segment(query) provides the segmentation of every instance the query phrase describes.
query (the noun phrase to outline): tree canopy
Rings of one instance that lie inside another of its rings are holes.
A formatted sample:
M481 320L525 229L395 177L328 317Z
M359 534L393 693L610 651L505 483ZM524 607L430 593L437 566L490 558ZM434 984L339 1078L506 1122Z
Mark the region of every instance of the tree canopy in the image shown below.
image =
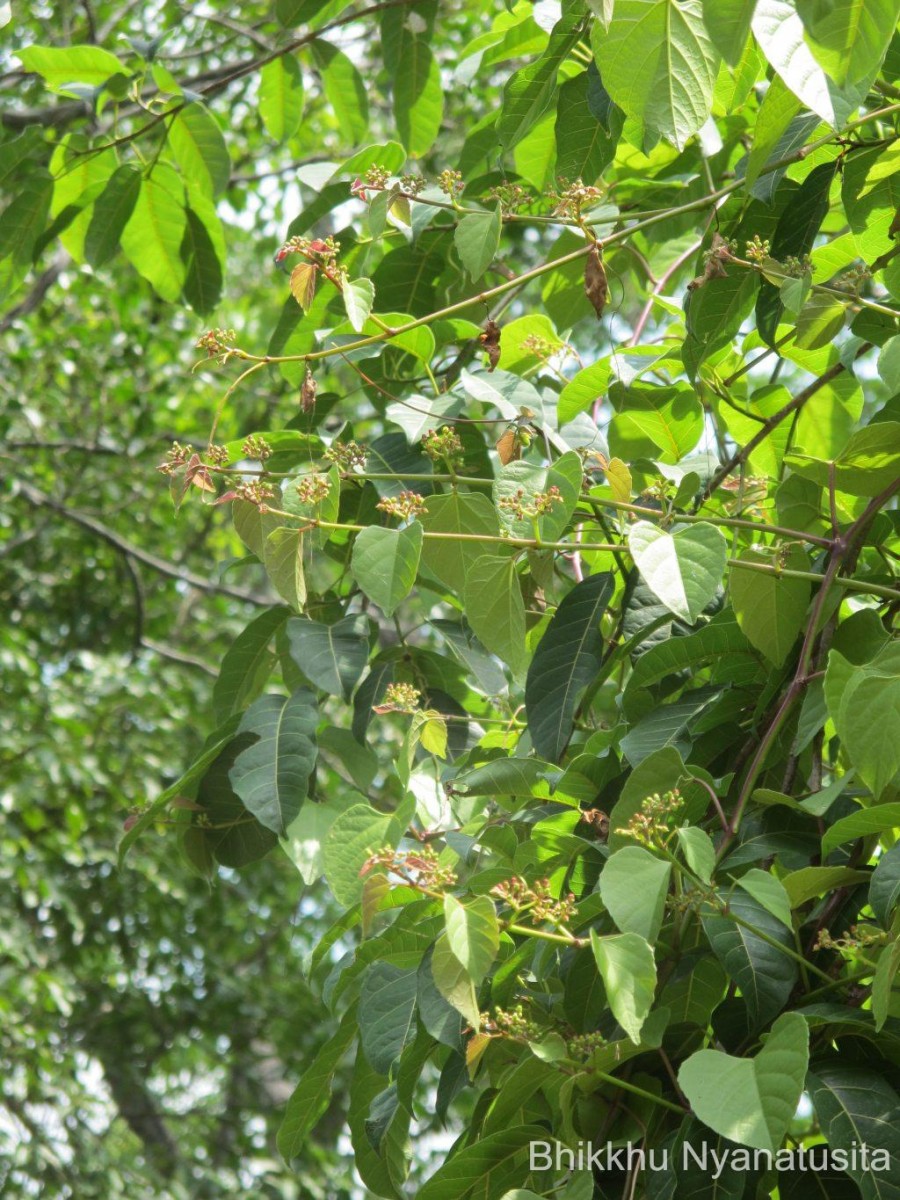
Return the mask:
M131 6L99 1L5 16L0 151L0 325L6 341L0 415L9 502L0 516L4 890L0 1134L10 1195L215 1196L660 1200L900 1196L900 647L900 325L900 0L517 0L501 6L469 0L275 0L275 4ZM564 1152L587 1146L636 1147L666 1158L571 1172ZM797 1156L816 1147L832 1156L811 1169ZM729 1154L717 1179L699 1157Z

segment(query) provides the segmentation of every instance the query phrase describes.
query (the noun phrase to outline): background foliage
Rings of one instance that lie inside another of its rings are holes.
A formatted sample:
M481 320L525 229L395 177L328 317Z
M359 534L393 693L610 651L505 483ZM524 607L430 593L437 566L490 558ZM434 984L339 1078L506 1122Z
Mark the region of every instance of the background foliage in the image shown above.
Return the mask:
M4 848L3 1186L12 1194L151 1195L630 1197L899 1196L900 660L896 640L900 407L897 0L575 0L507 5L280 0L272 6L87 5L5 10L0 235L6 345L0 412L9 494L2 521ZM671 1150L667 1171L531 1169L531 1140ZM680 1158L685 1142L698 1152L828 1147L836 1158L819 1172L730 1169L718 1180Z

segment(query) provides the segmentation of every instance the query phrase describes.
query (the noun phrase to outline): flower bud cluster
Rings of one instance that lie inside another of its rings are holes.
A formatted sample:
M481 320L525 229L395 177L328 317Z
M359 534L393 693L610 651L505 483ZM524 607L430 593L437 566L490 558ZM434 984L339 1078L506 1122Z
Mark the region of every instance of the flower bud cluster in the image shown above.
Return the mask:
M508 183L492 187L488 193L488 199L500 202L502 213L507 214L517 212L522 207L531 201L532 197L522 185L517 183Z
M410 519L424 513L426 509L425 500L420 494L405 489L396 496L385 497L376 505L376 509L402 519Z
M770 241L767 239L761 239L757 233L753 238L747 242L745 251L747 259L751 261L759 264L770 257Z
M204 332L197 340L195 344L196 349L206 349L208 357L212 358L222 354L226 354L235 348L236 334L233 329L226 329L216 328Z
M564 178L559 178L559 191L555 194L556 204L553 214L571 217L575 221L579 219L584 209L594 207L602 198L605 192L600 188L584 184L580 178L571 183Z
M368 455L368 448L352 440L344 442L336 440L324 452L322 457L338 466L341 471L348 472L355 468L361 468L365 466Z
M569 1054L574 1058L587 1059L597 1050L603 1047L607 1043L604 1037L598 1030L587 1033L576 1035L568 1039L568 1046Z
M497 1036L505 1036L524 1039L533 1039L540 1034L540 1027L532 1020L526 1016L524 1006L520 1003L508 1011L498 1007L493 1010L493 1014L485 1012L480 1014L482 1032Z
M463 192L465 185L461 174L458 170L444 169L438 177L438 185L443 193L451 197L457 197Z
M364 864L360 872L361 878L377 867L383 867L390 873L395 875L411 886L424 891L444 891L454 886L458 879L452 869L440 863L437 853L429 846L425 846L420 849L408 852L397 850L391 847L385 847L371 855Z
M275 496L275 489L268 484L260 481L249 481L238 486L235 490L235 497L257 506L263 513L267 508L267 501Z
M379 710L387 707L387 711L414 713L419 709L422 697L420 691L411 684L402 682L388 684L382 702L379 706Z
M312 473L305 476L295 486L296 493L301 502L307 504L318 504L328 497L331 487L331 481L327 475L320 473Z
M672 789L662 795L655 793L645 799L639 811L634 815L626 826L615 831L622 835L632 837L641 844L650 847L664 843L672 831L673 818L681 809L683 801L679 789Z
M574 894L570 893L564 898L556 899L552 894L549 882L546 878L529 885L520 877L512 877L491 888L491 894L511 907L515 914L527 913L535 924L546 922L562 926L572 919L576 911L576 903Z
M867 926L851 925L847 933L840 937L834 939L826 928L819 931L815 945L815 950L833 950L843 953L850 953L873 946L884 944L889 936L885 931Z
M548 514L556 504L561 502L562 498L559 488L555 485L551 485L546 492L535 492L526 499L525 489L520 487L511 495L501 497L498 501L498 507L521 519L532 519Z
M429 429L423 436L421 446L424 453L435 463L443 461L453 468L461 466L463 461L463 445L457 433L448 426L438 429Z
M178 441L174 441L171 448L167 452L165 460L157 467L158 471L164 474L171 475L179 468L185 465L194 453L191 448L181 445Z
M267 440L263 437L259 435L251 435L246 438L242 444L242 454L247 458L257 460L263 463L272 455L273 449Z

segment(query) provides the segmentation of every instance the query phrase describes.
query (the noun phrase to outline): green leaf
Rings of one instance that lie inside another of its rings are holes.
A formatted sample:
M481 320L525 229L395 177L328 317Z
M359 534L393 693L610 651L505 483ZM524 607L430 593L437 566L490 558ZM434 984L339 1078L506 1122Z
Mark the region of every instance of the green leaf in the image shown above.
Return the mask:
M187 222L181 248L181 255L186 267L186 274L183 292L184 297L195 311L201 315L207 315L215 309L221 296L223 280L224 245L220 223L211 201L196 192L186 212ZM201 207L208 209L202 217L197 209Z
M900 898L900 842L880 857L871 878L868 899L874 913L883 927L888 928Z
M306 601L306 588L303 564L303 531L280 526L267 535L265 543L264 564L268 577L278 593L295 611L301 611Z
M329 886L338 904L348 907L358 902L361 895L363 883L359 872L372 854L389 844L397 845L402 832L398 823L393 817L378 812L367 804L359 803L348 808L335 819L326 838L323 855L324 873Z
M498 204L492 211L481 213L472 213L463 217L457 226L454 235L454 244L464 267L473 281L480 279L493 261L499 247L501 227L501 215L500 208Z
M533 745L538 755L552 762L559 760L571 735L577 704L584 690L597 674L602 663L603 643L599 625L614 590L614 577L609 573L597 573L581 581L566 595L550 622L537 648L526 678L525 700L528 723Z
M286 630L290 647L290 654L296 666L311 683L331 695L340 695L348 700L367 665L369 651L368 620L362 615L350 615L331 625L307 619L293 618L287 622Z
M308 1135L325 1113L330 1103L334 1076L342 1058L356 1037L359 1029L357 1005L353 1004L345 1013L335 1034L322 1046L296 1086L287 1103L277 1135L277 1148L287 1163L297 1157L307 1144Z
M591 109L589 99L591 85L588 71L564 82L559 90L554 131L557 147L556 173L561 177L569 179L580 179L589 184L593 184L613 159L624 122L624 114L614 105L609 104L609 128L605 127Z
M462 773L453 779L453 790L462 795L489 795L493 796L528 797L539 794L548 795L550 790L545 777L552 769L550 765L531 758L509 758L503 757Z
M719 529L703 521L671 534L646 521L638 521L629 528L628 544L636 565L649 588L669 610L689 624L693 624L716 594L721 583L727 559L727 544Z
M805 1019L797 1013L786 1013L776 1020L762 1050L753 1058L739 1058L711 1049L698 1050L682 1064L678 1074L679 1084L697 1117L711 1129L738 1144L775 1153L779 1150L796 1112L804 1086L809 1057L809 1030Z
M466 616L473 631L487 649L496 654L510 666L515 676L523 676L528 659L525 643L525 609L514 560L508 555L482 555L473 561L465 581L464 602Z
M184 202L184 184L173 169L162 162L154 168L152 175L145 177L131 217L122 233L121 244L127 258L163 299L174 302L180 297L186 276L186 269L180 252L187 225L187 218Z
M370 965L363 979L360 995L358 1015L361 1047L372 1068L379 1074L388 1075L405 1047L415 1035L415 1016L417 989L417 973L415 969L405 969L387 962L379 961Z
M264 561L265 555L266 538L275 528L282 527L284 519L268 512L261 513L258 505L242 500L234 500L232 508L235 530L243 543L260 561ZM281 493L272 498L277 503Z
M730 67L736 67L740 60L750 32L750 24L756 0L702 0L703 20L711 41Z
M829 713L852 763L877 800L900 769L900 642L890 642L869 662L855 666L836 650L831 649L825 679L825 696ZM832 846L840 843L830 841L834 826L825 838Z
M410 157L421 157L431 149L440 131L444 107L443 90L439 65L432 54L427 42L422 36L404 37L396 71L393 75L393 111L398 131Z
M846 1153L848 1164L847 1173L860 1187L864 1200L896 1200L897 1191L896 1180L900 1171L900 1098L881 1073L831 1061L815 1065L807 1080L807 1088L823 1133L832 1151L839 1149ZM860 1146L868 1148L864 1162L858 1152ZM884 1169L880 1164L887 1157L891 1164Z
M693 668L710 659L722 659L728 656L732 662L739 662L751 654L747 641L731 614L721 613L708 624L685 636L674 637L654 645L639 656L633 667L626 690L626 696L640 688L646 688L667 676Z
M373 283L368 278L362 278L352 281L347 281L342 288L342 295L348 318L355 331L360 332L368 321L374 301L375 291Z
M606 991L612 1013L632 1042L639 1045L642 1027L652 1006L656 984L656 968L652 947L641 937L634 933L626 933L601 937L591 928L590 935L592 948Z
M351 60L336 47L320 38L316 38L311 45L314 60L320 72L326 98L334 114L337 125L346 141L355 144L365 137L369 123L368 97L365 82Z
M885 342L880 351L878 361L878 368L879 374L892 395L900 391L900 335L889 339ZM900 141L896 144L900 147Z
M729 593L740 628L751 644L777 666L783 663L803 628L812 585L806 580L733 566L729 574ZM780 564L791 570L810 571L809 557L800 547L790 547L785 561ZM738 561L773 565L772 559L751 550L745 550Z
M894 247L891 227L897 210L900 205L900 173L896 172L873 181L869 174L881 175L880 146L862 149L848 160L843 171L841 197L858 253L867 263Z
M426 513L420 518L424 531L468 535L464 541L451 538L424 538L421 559L422 565L454 593L461 594L471 567L477 559L491 549L491 543L477 541L471 535L482 534L496 539L500 531L496 511L487 497L479 493L464 492L454 489L450 494L428 496Z
M832 83L814 57L805 39L803 24L791 0L757 0L751 26L754 35L767 60L792 92L811 110L836 129L844 124L862 97L851 90L845 93Z
M314 695L306 689L299 689L289 697L267 695L254 702L244 714L237 732L256 735L257 740L239 754L229 772L229 782L245 806L262 825L283 837L288 824L295 818L308 793L309 779L316 762L316 729L318 722L318 711Z
M811 899L831 892L838 888L853 886L865 882L871 878L870 873L845 867L818 867L812 866L794 871L785 876L781 882L788 895L792 909L800 907Z
M497 129L497 138L508 151L518 144L534 129L551 104L556 85L558 70L576 44L581 33L583 16L576 5L570 5L554 26L545 50L537 60L513 73L505 83Z
M838 4L823 3L819 0L797 0L797 10L803 22L806 42L816 60L837 85L852 84L871 76L871 72L881 64L900 18L900 3L896 0L843 0Z
M847 306L842 300L823 293L813 293L803 306L796 323L796 346L805 349L815 349L824 347L833 342L843 327L847 314Z
M185 177L202 192L211 197L217 197L227 188L231 170L230 159L224 137L217 121L202 104L194 102L184 106L169 127L168 143Z
M635 933L649 943L654 943L662 924L672 865L641 847L629 846L618 850L606 861L600 876L599 889L602 901L622 934Z
M872 1012L875 1019L875 1028L878 1033L884 1027L889 1015L892 989L900 966L900 941L894 940L880 954L872 984Z
M728 911L768 936L769 940L764 940L755 932L727 917L710 913L703 916L703 926L713 950L732 980L740 989L746 1005L750 1028L754 1030L769 1022L786 1004L797 978L797 969L793 960L779 950L774 943L793 949L793 939L781 923L750 895L735 891L727 897Z
M839 846L851 841L880 834L900 828L900 803L886 803L863 809L836 821L827 830L822 840L822 857L826 857Z
M280 143L292 138L299 129L303 111L304 95L302 70L293 54L287 53L264 65L260 73L259 100L259 112L266 130L273 139Z
M725 997L728 985L727 975L718 960L704 949L691 956L682 957L662 991L660 1003L669 1010L672 1025L683 1022L706 1029L713 1013Z
M351 557L351 573L361 589L389 617L411 591L415 583L423 542L423 527L417 520L402 529L388 529L376 526L368 526L356 536Z
M764 167L773 161L777 161L794 146L789 144L795 135L802 138L801 145L805 142L811 130L819 121L814 115L808 120L796 117L801 108L800 102L779 76L775 76L762 100L753 130L753 140L745 171L745 183L753 195L771 202L772 196L766 191L760 196L755 186ZM773 186L773 176L777 182L783 172L771 171L761 178L759 186L766 190Z
M609 384L611 370L609 358L605 358L580 370L565 386L559 396L557 411L559 423L561 427L573 420L581 413L590 409L595 403L603 398Z
M320 802L303 804L297 817L288 825L285 837L280 843L282 849L295 866L306 884L311 885L324 875L324 845L330 829L343 809L338 802ZM324 740L325 730L320 735Z
M275 7L275 13L280 24L286 28L294 28L303 24L312 23L317 14L323 9L332 6L330 0L276 0Z
M270 647L273 638L290 614L287 608L279 606L264 611L246 626L229 648L222 662L212 693L213 712L217 724L221 724L234 713L241 712L262 690L275 662L275 656Z
M836 169L836 160L823 163L813 169L793 195L782 211L771 240L771 257L779 262L790 256L801 257L811 250L816 236L829 209L829 196ZM759 292L756 308L757 325L761 336L769 345L773 344L784 309L778 286L764 279ZM816 330L813 322L811 333Z
M476 987L480 986L497 956L499 950L500 930L493 902L486 896L481 896L463 905L448 893L444 897L444 908L447 942L454 955L463 966Z
M459 1200L477 1186L482 1196L499 1197L507 1184L521 1177L523 1168L515 1164L527 1162L529 1145L536 1142L544 1143L548 1140L547 1130L541 1125L522 1125L491 1134L463 1147L447 1159L418 1191L416 1200Z
M23 265L30 262L35 241L43 231L54 192L54 181L48 172L42 169L32 173L23 181L22 188L0 215L0 261L10 256L15 266Z
M900 470L900 422L882 421L867 426L852 433L845 446L834 460L834 482L837 490L855 496L874 497L891 485ZM830 468L828 463L805 454L799 447L784 460L793 470L825 487L829 486Z
M603 83L613 100L628 116L641 120L680 149L703 126L709 116L718 66L718 56L704 24L701 0L616 0L607 31L597 22L592 29L593 50Z
M711 881L716 865L716 852L712 841L708 834L694 826L682 826L677 829L678 840L687 865L705 884Z
M700 364L728 344L738 333L744 321L752 309L759 286L758 274L732 265L725 265L725 277L711 279L688 293L687 310L687 335L682 350L682 358L689 376L696 379Z
M136 164L126 163L119 167L110 178L103 191L94 203L92 215L86 233L84 247L85 257L92 267L99 268L116 252L122 233L136 205L142 185L142 171Z
M703 433L703 411L694 389L684 385L673 387L637 385L625 389L613 388L610 393L617 410L609 426L609 451L627 463L641 457L655 459L667 464L677 464L696 446Z
M480 1026L479 1008L472 978L466 968L453 953L446 933L442 933L435 944L431 964L433 981L439 993L465 1020L472 1029L477 1030Z
M734 880L740 886L789 930L793 929L790 899L782 883L773 875L766 871L754 868Z
M128 68L112 53L97 46L83 45L73 45L63 48L31 46L15 52L27 70L39 74L51 88L58 89L66 84L79 83L100 87L116 74L130 75Z

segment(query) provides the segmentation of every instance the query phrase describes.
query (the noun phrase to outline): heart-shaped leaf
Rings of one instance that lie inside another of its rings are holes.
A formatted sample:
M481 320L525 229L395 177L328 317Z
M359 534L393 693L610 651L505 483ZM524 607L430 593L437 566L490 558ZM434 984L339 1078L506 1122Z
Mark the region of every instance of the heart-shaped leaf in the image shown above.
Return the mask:
M360 532L355 541L351 558L351 572L364 593L389 616L409 593L415 582L423 541L423 526L415 521L403 529L392 529L370 526Z
M634 933L626 933L601 937L591 929L591 944L613 1014L633 1043L640 1044L641 1030L652 1006L657 978L653 949L642 937Z
M711 1049L697 1051L684 1062L678 1074L679 1083L698 1118L716 1132L739 1144L776 1153L796 1112L805 1081L809 1055L809 1030L805 1019L798 1013L786 1013L776 1021L763 1048L755 1058L739 1058Z
M714 596L721 582L727 559L727 545L724 537L717 527L702 522L680 530L673 534L660 529L649 522L639 521L631 527L628 537L629 547L643 579L665 607L688 623L693 624Z
M637 934L652 943L659 932L662 922L671 869L671 864L639 846L627 846L613 853L601 873L599 888L602 900L620 931Z

